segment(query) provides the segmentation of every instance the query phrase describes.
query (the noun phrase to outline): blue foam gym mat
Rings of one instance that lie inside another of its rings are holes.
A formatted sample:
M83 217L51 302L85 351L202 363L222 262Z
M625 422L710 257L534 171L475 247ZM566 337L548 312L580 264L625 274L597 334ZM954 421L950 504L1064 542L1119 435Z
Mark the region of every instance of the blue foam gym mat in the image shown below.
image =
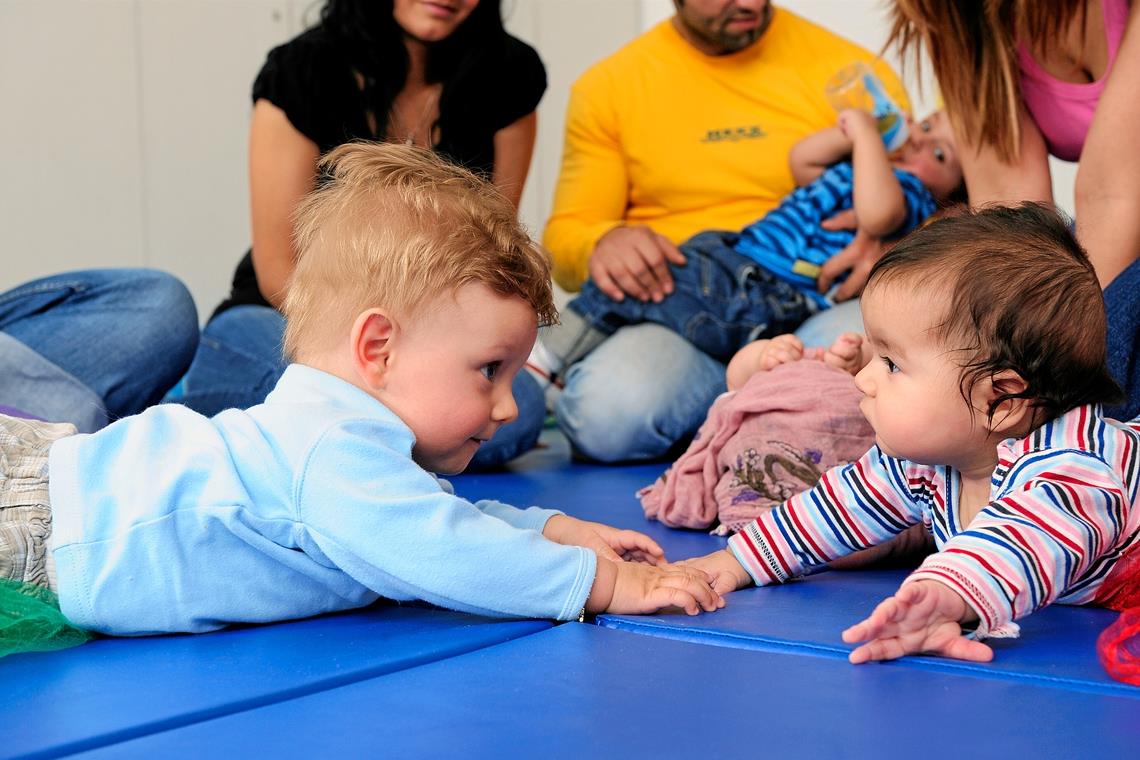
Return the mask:
M655 481L667 467L667 463L616 466L571 462L567 440L559 433L547 430L542 437L544 448L537 449L512 462L504 472L466 474L450 478L458 495L470 500L493 499L520 507L535 505L558 509L576 517L643 532L658 542L671 560L703 555L725 547L728 540L699 530L670 529L658 522L646 519L635 494L639 489Z
M565 757L795 757L958 758L971 756L1053 758L1130 756L1140 744L1137 702L1116 696L1061 691L1039 685L980 679L968 675L876 666L852 666L838 660L705 646L575 624L570 624L452 659L108 747L90 754L98 758L267 757Z
M127 639L102 639L65 651L16 655L0 659L0 691L3 695L3 718L0 722L0 757L54 757L300 696L468 652L552 627L546 621L499 621L428 608L377 606L369 609L280 624L236 628L208 634Z
M831 571L786 585L741 590L728 595L725 609L692 617L677 613L648 616L602 615L596 620L600 626L728 647L797 652L844 659L853 647L841 641L842 630L867 616L878 602L892 594L906 575L906 571ZM1116 613L1101 609L1053 605L1020 621L1021 638L988 640L996 655L991 663L979 664L932 657L912 657L897 661L900 665L945 671L970 671L980 676L1059 685L1065 688L1104 693L1115 693L1140 699L1140 689L1111 680L1100 665L1095 652L1096 636L1116 618Z

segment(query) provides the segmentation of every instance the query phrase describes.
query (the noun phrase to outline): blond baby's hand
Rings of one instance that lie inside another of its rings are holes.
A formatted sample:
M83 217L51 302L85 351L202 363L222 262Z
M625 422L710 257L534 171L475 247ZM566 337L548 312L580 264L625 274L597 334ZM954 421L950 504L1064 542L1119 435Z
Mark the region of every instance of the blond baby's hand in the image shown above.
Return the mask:
M642 614L651 613L667 607L678 607L690 615L698 615L702 610L712 612L724 606L724 599L711 588L707 575L698 569L674 566L656 567L644 564L626 562L616 566L617 575L612 598L606 608L610 612L622 614Z
M700 570L707 574L711 582L713 590L719 594L729 593L752 584L752 579L728 549L717 551L705 556L674 563L673 567L687 567Z
M545 537L557 543L580 546L593 550L603 559L615 562L626 560L656 565L665 563L664 552L658 544L648 536L636 531L618 529L604 524L582 520L565 515L556 515L548 520L543 531Z
M969 661L986 662L993 658L992 648L978 641L970 640L963 636L960 623L972 616L972 612L959 594L949 587L936 581L922 580L903 585L894 596L880 603L868 618L844 631L841 638L848 643L867 642L850 652L849 661L858 664L870 661L895 659L909 654L928 653Z

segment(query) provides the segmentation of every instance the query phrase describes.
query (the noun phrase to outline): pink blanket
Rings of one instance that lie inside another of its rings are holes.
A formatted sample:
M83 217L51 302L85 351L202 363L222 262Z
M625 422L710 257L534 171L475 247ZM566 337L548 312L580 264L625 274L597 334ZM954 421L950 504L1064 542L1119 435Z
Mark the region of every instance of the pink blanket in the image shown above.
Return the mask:
M851 375L816 360L806 359L755 374L740 390L723 394L714 403L707 418L687 451L655 482L637 493L647 516L672 527L709 528L719 520L723 529L736 530L795 494L812 487L826 469L858 459L873 445L874 434L858 407L861 396Z

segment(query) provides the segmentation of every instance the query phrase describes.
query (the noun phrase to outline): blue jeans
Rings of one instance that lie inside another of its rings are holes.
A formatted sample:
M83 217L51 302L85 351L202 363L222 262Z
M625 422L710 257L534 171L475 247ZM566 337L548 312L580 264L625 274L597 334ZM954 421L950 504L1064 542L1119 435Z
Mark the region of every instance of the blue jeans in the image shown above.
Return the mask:
M1137 260L1113 280L1104 291L1107 325L1107 355L1110 372L1125 392L1126 398L1120 405L1105 408L1106 415L1118 420L1131 420L1140 415L1140 260Z
M83 432L90 432L115 419L139 412L157 400L186 371L198 340L197 313L187 288L170 274L144 269L106 269L72 272L40 279L0 294L0 402L47 420L72 422Z
M584 359L570 367L565 376L565 388L554 405L556 420L578 454L603 462L656 459L666 455L678 443L692 436L703 422L714 399L725 390L725 367L672 330L650 323L621 328Z
M674 291L659 303L629 298L615 302L589 280L569 306L594 328L608 335L625 326L647 322L659 324L681 335L702 351L722 361L727 361L742 346L759 337L769 337L792 331L814 312L815 307L798 288L776 277L754 261L732 249L740 234L729 232L707 231L693 237L680 246L688 261L684 266L668 265L674 281Z
M246 408L262 403L288 365L282 353L285 320L277 310L265 306L244 305L231 308L214 317L203 329L197 353L184 378L165 400L183 404L206 416L212 416L227 408ZM503 463L534 447L543 426L545 409L542 391L528 373L520 372L512 386L520 414L517 420L501 428L491 440L481 446L472 463L474 467L492 467Z

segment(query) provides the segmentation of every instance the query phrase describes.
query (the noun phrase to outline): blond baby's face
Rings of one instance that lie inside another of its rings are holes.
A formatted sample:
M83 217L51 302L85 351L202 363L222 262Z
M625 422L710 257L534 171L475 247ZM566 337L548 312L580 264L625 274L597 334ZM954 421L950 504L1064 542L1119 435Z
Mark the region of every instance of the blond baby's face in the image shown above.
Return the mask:
M986 437L984 412L971 412L958 387L962 370L955 360L955 353L932 335L935 322L945 307L944 298L923 289L899 283L873 285L864 292L861 303L867 338L874 354L872 361L856 375L856 385L864 395L859 407L875 431L877 445L889 455L928 465L951 465L961 469L975 461Z
M512 380L523 367L537 336L537 319L534 311L521 297L500 295L484 285L473 283L461 287L452 297L445 294L403 325L394 346L380 399L410 427L416 437L412 458L425 469L445 475L463 471L480 446L503 425L517 418L518 410L512 394Z

